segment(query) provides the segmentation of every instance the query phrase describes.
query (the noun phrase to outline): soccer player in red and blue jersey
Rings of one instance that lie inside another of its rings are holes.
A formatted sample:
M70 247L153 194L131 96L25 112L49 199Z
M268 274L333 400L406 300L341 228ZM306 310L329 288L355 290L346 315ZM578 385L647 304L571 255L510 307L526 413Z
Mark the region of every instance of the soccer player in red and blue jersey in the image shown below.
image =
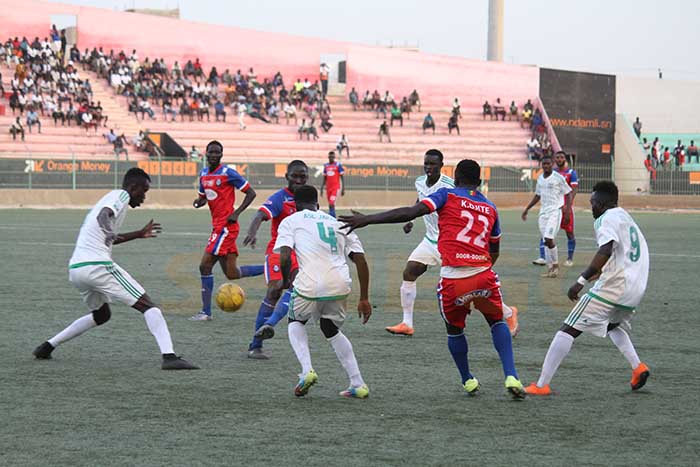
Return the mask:
M328 163L324 164L323 174L324 176L320 190L321 196L325 185L326 189L329 208L329 213L332 217L336 217L335 209L335 205L339 192L341 197L345 195L345 184L343 176L344 172L344 168L339 162L335 162L335 152L331 150L328 154Z
M468 344L464 332L466 317L471 311L472 305L481 312L491 328L492 340L500 358L505 376L505 388L516 399L525 398L525 392L515 369L511 336L507 325L503 318L503 305L498 276L491 268L499 257L500 223L496 206L477 190L481 183L479 163L466 159L458 164L455 171L455 188L442 188L411 207L400 208L372 215L355 214L351 216L340 216L340 220L352 230L372 224L403 223L433 212L437 212L439 230L438 247L442 260L441 277L438 287L438 305L447 329L449 350L460 373L464 390L471 395L477 394L480 384L470 371L468 359Z
M568 222L564 222L567 218L562 215L562 221L560 227L566 232L567 238L567 259L563 265L569 267L573 266L573 258L576 245L576 241L574 231L574 219L573 204L578 188L578 177L576 171L568 166L565 151L558 151L555 155L554 159L555 163L555 170L566 179L567 183L571 188L570 209L568 218ZM545 256L545 249L544 239L540 240L540 255L538 259L532 262L533 264L542 265L546 265Z
M294 199L294 193L298 187L306 185L308 178L308 167L302 160L293 160L288 164L286 173L287 187L272 194L260 208L251 223L243 243L254 248L256 243L256 235L263 221L272 220L271 229L271 239L267 246L264 271L268 287L266 295L261 304L256 318L255 327L256 334L249 346L248 357L255 359L269 359L268 355L262 351L263 339L271 337L275 334L263 336L257 335L257 331L266 324L272 327L287 314L291 291L287 290L283 296L283 280L280 265L280 255L273 252L280 223L287 217L296 212L296 205ZM292 255L293 275L297 270L296 258Z
M207 167L200 172L198 198L194 200L193 205L197 209L208 203L212 218L212 233L209 239L199 267L201 278L202 310L190 319L196 321L211 321L211 301L214 282L212 271L215 264L219 262L226 277L230 280L260 275L264 272L262 265L237 266L238 251L236 241L239 231L238 217L252 202L257 195L248 181L232 168L221 164L223 153L223 145L217 141L212 141L207 145L206 152ZM246 195L238 208L234 209L236 188Z

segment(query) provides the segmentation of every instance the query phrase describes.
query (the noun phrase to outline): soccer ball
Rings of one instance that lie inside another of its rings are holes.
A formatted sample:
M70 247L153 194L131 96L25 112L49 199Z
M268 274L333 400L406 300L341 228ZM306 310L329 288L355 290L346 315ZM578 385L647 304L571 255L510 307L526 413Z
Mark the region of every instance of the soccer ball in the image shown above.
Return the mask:
M219 287L216 293L215 298L217 306L224 312L234 312L240 309L243 305L245 301L245 292L238 284L232 283L225 283Z

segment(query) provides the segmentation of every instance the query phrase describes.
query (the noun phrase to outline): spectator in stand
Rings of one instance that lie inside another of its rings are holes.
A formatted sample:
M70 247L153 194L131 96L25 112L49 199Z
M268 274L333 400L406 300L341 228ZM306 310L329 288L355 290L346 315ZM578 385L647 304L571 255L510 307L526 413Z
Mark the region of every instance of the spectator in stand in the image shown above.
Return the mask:
M240 102L236 104L237 108L238 119L239 127L240 130L245 130L246 126L244 122L244 116L246 115L247 111L247 107L245 103L241 102Z
M512 101L510 105L509 112L509 121L510 121L514 118L515 118L517 122L518 118L518 108L514 101Z
M21 141L25 141L25 131L20 121L20 117L16 117L15 121L10 125L9 132L12 136L13 141L16 141L17 134L21 135Z
M696 163L700 163L700 155L698 151L698 147L695 144L693 140L691 140L689 145L687 149L688 163L692 163L692 158L695 157L696 159Z
M348 160L350 158L350 154L348 141L345 134L342 134L338 141L336 145L336 149L338 152L338 158L342 157L342 152L344 148L346 151L347 156Z
M315 141L319 139L319 138L315 124L315 119L312 118L309 123L308 125L307 134L307 140L309 135L313 136L314 140Z
M652 181L656 181L657 177L657 172L655 166L654 168L653 160L651 156L652 155L647 155L647 156L644 162L645 167L650 174L651 178Z
M207 116L207 122L210 122L210 116L208 99L203 99L200 104L199 109L199 117L200 121L203 121L204 114L205 115Z
M30 133L32 133L32 126L37 124L38 128L38 132L41 133L41 123L39 119L39 116L34 107L29 107L26 117L26 122Z
M409 102L412 108L416 106L418 107L418 112L422 111L421 110L421 103L420 98L416 89L414 89L410 95L409 98Z
M323 130L323 131L327 133L333 126L333 124L331 121L331 115L330 111L326 108L325 107L321 113L321 125L320 125Z
M379 100L376 105L376 119L379 119L380 112L381 113L383 117L381 118L386 119L387 114L386 109L386 105L384 101L383 100Z
M267 109L267 114L270 121L274 121L275 123L279 123L279 109L275 101L271 100L269 105Z
M671 153L669 147L665 147L664 149L663 156L663 164L664 168L666 168L670 167L671 159Z
M321 63L320 68L320 75L321 89L323 97L327 96L328 90L328 80L330 71L330 67L325 63Z
M452 114L456 115L458 118L462 118L461 111L461 106L458 98L456 97L455 96L452 106Z
M128 151L125 146L126 142L126 138L124 134L117 136L111 129L109 134L105 135L110 143L113 145L115 157L119 159L120 154L125 154L125 160L129 161Z
M383 136L386 136L389 143L391 143L391 139L389 130L389 126L387 123L386 119L380 124L378 134L379 138L379 142L383 142Z
M300 125L298 129L299 139L301 140L303 135L307 134L307 140L309 139L308 130L309 127L306 122L306 119L302 119L301 125Z
M682 169L685 161L685 147L681 144L681 140L678 140L677 145L673 151L673 155L675 167L678 170Z
M422 127L424 135L427 129L432 129L433 134L435 134L435 123L433 118L431 114L429 112L424 119L423 122Z
M486 100L482 107L482 114L484 121L487 114L492 120L493 118L492 109L490 104Z
M259 103L255 102L249 102L247 106L247 114L251 117L262 121L266 123L270 123L270 121L260 113L261 108Z
M536 109L533 116L532 121L532 129L534 134L540 134L545 132L544 122L540 110Z
M274 76L272 81L272 85L274 92L277 92L277 87L284 89L284 84L282 75L280 71L278 71ZM282 97L284 96L279 96Z
M400 104L400 110L402 114L406 114L406 118L410 120L411 106L409 102L407 97L404 96Z
M198 163L202 162L203 158L200 152L196 147L197 146L193 145L190 152L189 153L189 157L190 161L196 162Z
M353 107L353 111L356 111L358 107L359 101L358 95L354 87L353 87L349 95L349 100Z
M194 65L193 63L194 73L195 77L200 78L204 77L204 74L201 63L200 64L199 58L196 58Z
M363 97L362 104L363 110L372 109L373 107L373 102L372 97L369 90L366 90L366 91Z
M497 121L499 116L499 114L502 118L500 119L505 122L506 112L505 108L502 104L500 98L496 98L496 102L493 106L493 113L495 116Z
M142 98L139 102L138 106L138 110L141 114L141 119L144 120L145 116L145 114L148 114L151 119L151 120L155 120L155 113L151 107L149 101L144 98Z
M451 130L456 129L458 135L460 135L460 131L458 123L459 119L458 114L454 112L453 112L450 117L448 121L448 130L450 135L452 131Z
M539 140L532 134L530 138L527 142L527 153L529 161L535 160L539 160L541 156L540 152L541 146Z
M20 115L23 115L26 101L22 92L20 92L16 89L14 89L9 99L9 104L14 116L16 110L19 109ZM19 99L21 95L21 100Z
M90 112L86 111L82 112L81 121L82 121L82 125L85 129L86 131L86 135L88 132L90 127L94 127L95 133L97 133L97 124L93 118L92 114Z
M170 98L166 97L163 100L162 108L164 119L166 122L169 114L171 117L171 121L175 121L178 113L177 109L174 108L171 102Z
M210 71L209 76L207 81L215 86L218 86L219 82L219 77L218 72L216 68L216 66L213 66Z
M639 119L639 117L636 117L636 119L634 123L633 124L633 129L638 139L641 137L642 124Z
M225 121L226 123L226 115L225 106L223 102L218 98L217 99L214 105L215 113L215 119L218 123L220 117L222 117L224 123Z
M288 101L284 103L284 105L283 110L285 115L286 121L287 126L290 122L290 118L294 120L294 125L297 125L297 117L296 108L294 104Z
M390 122L390 126L394 127L393 126L393 121L397 119L400 123L401 128L403 125L403 117L400 108L394 103L391 108L390 115L391 113Z

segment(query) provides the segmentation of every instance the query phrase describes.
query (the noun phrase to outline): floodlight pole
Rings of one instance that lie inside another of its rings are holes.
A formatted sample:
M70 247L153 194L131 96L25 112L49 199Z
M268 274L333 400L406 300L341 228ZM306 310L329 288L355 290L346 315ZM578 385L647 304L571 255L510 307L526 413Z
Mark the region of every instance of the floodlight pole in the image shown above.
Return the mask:
M487 51L487 60L502 62L503 60L503 27L504 5L504 0L489 0L488 42Z

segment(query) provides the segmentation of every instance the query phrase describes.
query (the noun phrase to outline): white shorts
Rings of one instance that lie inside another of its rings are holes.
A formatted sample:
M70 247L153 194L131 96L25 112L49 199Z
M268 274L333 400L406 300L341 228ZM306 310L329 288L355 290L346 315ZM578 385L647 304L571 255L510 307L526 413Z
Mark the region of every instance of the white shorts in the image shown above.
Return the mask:
M417 262L429 266L441 266L441 256L438 250L437 245L430 242L426 237L421 242L413 251L407 260L410 261Z
M131 308L145 292L144 288L116 263L108 264L87 265L69 269L69 280L79 291L84 301L91 311L99 309L103 304L115 301L122 302Z
M560 229L562 217L562 213L561 209L559 209L552 213L539 216L538 220L538 224L542 239L543 238L555 239Z
M608 332L608 324L617 324L629 334L631 331L631 321L634 315L634 310L620 307L613 304L606 303L595 297L589 294L585 294L578 302L563 323L581 332L586 332L599 337L606 337Z
M289 319L305 322L309 320L318 320L321 318L332 320L337 327L341 327L345 320L346 316L346 312L347 298L335 300L312 300L304 298L293 292L289 304L288 315Z

